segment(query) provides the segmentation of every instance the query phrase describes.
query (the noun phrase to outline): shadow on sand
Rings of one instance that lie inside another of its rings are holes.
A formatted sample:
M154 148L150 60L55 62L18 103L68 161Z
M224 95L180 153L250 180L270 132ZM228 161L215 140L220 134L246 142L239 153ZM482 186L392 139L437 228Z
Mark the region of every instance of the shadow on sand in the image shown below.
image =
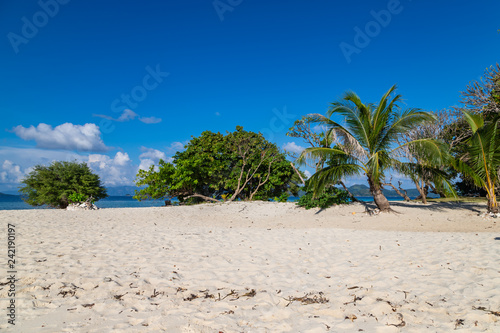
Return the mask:
M485 212L486 212L486 203L464 202L431 202L425 205L420 202L391 201L390 205L396 214L401 213L397 208L417 209L423 211L432 211L436 212L448 210L459 209L465 209L479 214ZM362 205L369 209L373 210L377 208L374 202L362 202ZM326 209L320 209L314 214L320 214Z

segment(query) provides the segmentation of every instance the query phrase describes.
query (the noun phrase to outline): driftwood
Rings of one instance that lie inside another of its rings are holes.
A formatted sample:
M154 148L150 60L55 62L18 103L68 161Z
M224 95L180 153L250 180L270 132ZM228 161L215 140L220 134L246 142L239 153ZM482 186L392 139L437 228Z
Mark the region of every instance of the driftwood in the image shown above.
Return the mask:
M219 200L206 196L200 194L196 194L195 192L195 194L185 197L185 199L190 199L188 198L196 197L201 198L207 201L219 202Z

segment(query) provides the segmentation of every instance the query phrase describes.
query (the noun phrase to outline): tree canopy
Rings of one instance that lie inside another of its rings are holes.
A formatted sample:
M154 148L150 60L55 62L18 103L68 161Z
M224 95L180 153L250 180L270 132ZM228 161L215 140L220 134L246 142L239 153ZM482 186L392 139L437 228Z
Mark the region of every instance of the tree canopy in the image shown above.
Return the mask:
M493 123L500 113L500 63L486 69L482 78L472 82L461 93L461 105L448 111L453 121L449 122L443 127L440 135L450 146L451 153L455 158L463 160L469 155L470 140L474 133L468 119L470 114L477 115L482 118L484 123ZM483 186L478 186L477 180L474 180L468 173L460 172L458 175L460 180L455 183L456 190L462 195L487 195L487 192Z
M472 179L476 186L480 187L486 191L488 202L488 212L495 213L499 213L499 208L496 196L496 189L499 183L500 155L500 114L497 114L493 120L486 123L481 115L464 111L465 118L468 123L473 134L465 143L464 153L456 163L456 168L466 176Z
M276 145L267 141L260 133L249 132L238 126L234 132L225 135L208 131L203 132L199 137L193 137L183 151L176 153L171 162L160 160L158 165L151 166L149 170L139 170L136 181L137 185L146 187L136 192L134 198L139 200L177 197L181 202L187 199L216 201L221 198L231 201L238 199L244 200L265 199L279 197L284 193L289 192L296 195L298 191L297 182L292 181L296 176L292 167L284 154L280 152Z
M54 208L66 208L70 202L70 197L76 195L87 198L91 196L94 200L98 200L107 197L106 190L101 184L99 176L93 173L86 163L68 162L63 162L57 161L48 166L38 165L22 180L21 184L25 184L20 189L24 201L33 206L38 206L47 205Z

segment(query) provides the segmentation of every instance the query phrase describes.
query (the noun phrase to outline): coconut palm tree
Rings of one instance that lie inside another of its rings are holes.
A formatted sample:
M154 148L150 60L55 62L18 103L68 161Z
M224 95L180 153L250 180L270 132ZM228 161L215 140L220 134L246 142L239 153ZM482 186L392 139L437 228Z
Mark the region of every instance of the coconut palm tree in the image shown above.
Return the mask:
M406 132L425 122L435 120L432 114L416 109L401 110L399 103L402 95L391 96L396 89L394 85L383 96L378 104L363 104L360 98L353 92L346 92L341 100L333 103L326 116L318 114L311 115L315 120L328 128L327 135L334 138L336 145L330 148L308 148L303 151L298 161L303 162L307 159L313 159L328 158L328 166L317 172L311 177L310 183L314 189L315 193L321 192L325 186L335 183L348 176L365 174L376 205L382 212L391 211L389 202L382 192L382 183L385 177L385 171L397 164L396 152L405 146L418 146L437 162L440 159L444 159L444 154L439 145L435 140L425 138L398 144L398 139ZM345 125L340 124L331 118L334 114L344 118Z
M459 172L461 172L472 179L477 186L481 187L487 192L488 208L488 213L499 213L499 206L496 197L495 188L499 182L500 156L500 134L499 130L500 120L500 115L496 115L491 122L485 123L483 118L480 114L476 114L463 110L465 120L466 120L471 128L473 134L466 142L465 153L460 159L455 162L455 166Z

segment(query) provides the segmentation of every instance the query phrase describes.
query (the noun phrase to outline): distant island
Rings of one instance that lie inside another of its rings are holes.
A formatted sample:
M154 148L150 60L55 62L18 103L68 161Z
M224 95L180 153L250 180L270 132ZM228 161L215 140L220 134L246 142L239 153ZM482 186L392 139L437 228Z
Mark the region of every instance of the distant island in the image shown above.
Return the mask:
M108 195L113 196L133 196L136 190L139 190L140 188L133 186L118 186L114 187L108 187L107 189ZM370 190L368 186L360 184L356 184L349 187L348 188L353 195L357 197L368 197L372 196ZM401 197L393 190L383 189L383 192L386 197ZM419 196L419 193L417 189L406 189L407 193L410 198L414 198ZM12 194L8 194L0 192L0 197L14 197L19 195ZM428 197L434 197L431 193Z
M369 187L365 185L356 184L349 187L348 188L349 190L354 196L359 197L367 197L372 196ZM397 192L393 190L383 189L383 194L387 197L399 197L401 196L397 194ZM415 198L419 196L420 194L417 189L404 189L407 191L407 195L411 198ZM429 197L433 197L432 193L431 195L430 193Z
M13 197L18 196L20 195L15 195L7 194L0 192L0 197Z

